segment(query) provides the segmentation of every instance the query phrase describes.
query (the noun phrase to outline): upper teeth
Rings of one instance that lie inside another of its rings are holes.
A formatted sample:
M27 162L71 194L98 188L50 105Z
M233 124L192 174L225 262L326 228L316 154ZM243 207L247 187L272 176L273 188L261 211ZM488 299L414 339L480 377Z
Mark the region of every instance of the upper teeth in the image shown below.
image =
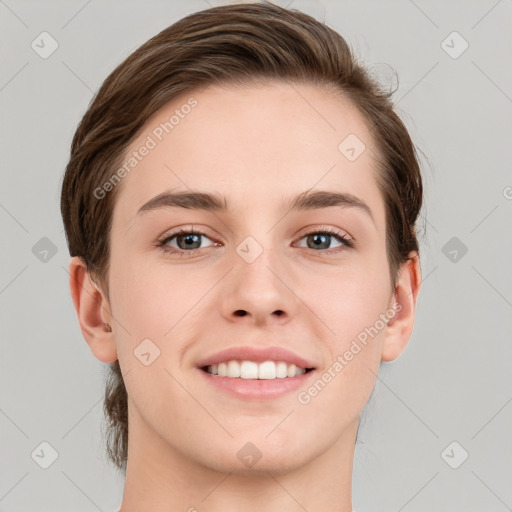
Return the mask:
M267 361L260 363L249 361L243 361L231 360L226 362L222 362L217 365L211 365L207 367L207 372L212 374L226 377L250 379L273 379L278 378L293 377L304 374L306 370L295 365L282 362Z

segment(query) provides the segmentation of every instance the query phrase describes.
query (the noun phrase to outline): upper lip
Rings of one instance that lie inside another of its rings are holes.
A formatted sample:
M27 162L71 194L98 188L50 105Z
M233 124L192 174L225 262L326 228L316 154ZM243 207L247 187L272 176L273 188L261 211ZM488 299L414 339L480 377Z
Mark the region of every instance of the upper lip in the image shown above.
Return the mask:
M245 360L257 362L272 361L278 362L283 361L289 364L295 364L297 367L306 369L311 368L315 368L315 364L299 356L293 352L282 347L274 346L262 348L260 347L240 346L226 349L216 353L198 362L196 367L200 368L233 360Z

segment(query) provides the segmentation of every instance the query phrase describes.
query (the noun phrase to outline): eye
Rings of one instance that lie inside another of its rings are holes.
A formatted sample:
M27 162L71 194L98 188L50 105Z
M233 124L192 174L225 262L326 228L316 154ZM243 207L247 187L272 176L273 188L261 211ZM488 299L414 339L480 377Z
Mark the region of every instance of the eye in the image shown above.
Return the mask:
M354 247L353 240L349 235L342 231L335 230L331 228L320 228L302 236L300 240L306 239L306 247L320 253L327 253L343 251ZM182 256L193 256L194 252L202 249L201 242L203 238L210 240L212 239L204 233L196 231L192 228L187 230L183 229L167 235L161 241L157 242L157 246L166 253L175 254ZM332 247L331 239L335 238L339 245ZM211 245L220 245L214 241ZM332 251L327 251L327 249L335 249Z
M325 252L326 249L335 248L333 249L343 250L347 248L353 248L354 244L350 236L343 232L329 228L328 228L310 232L304 235L300 240L306 239L306 247L314 250L317 252ZM331 241L332 237L336 239L339 245L334 247L332 247ZM317 249L324 249L324 251L320 251Z
M203 247L200 247L202 238L210 239L205 233L194 231L192 227L190 230L181 229L176 233L168 235L162 240L158 242L158 247L167 253L175 253L182 255L201 249Z

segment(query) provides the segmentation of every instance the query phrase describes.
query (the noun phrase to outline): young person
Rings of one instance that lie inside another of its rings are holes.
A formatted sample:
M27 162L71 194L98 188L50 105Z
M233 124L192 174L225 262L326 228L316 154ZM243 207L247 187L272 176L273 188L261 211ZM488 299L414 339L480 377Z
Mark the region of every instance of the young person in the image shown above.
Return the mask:
M415 225L422 203L422 181L415 149L407 130L394 111L390 97L371 78L339 34L306 14L265 3L219 6L187 16L149 40L118 66L101 87L76 130L62 188L61 208L69 247L71 293L83 335L95 357L110 365L104 406L109 423L108 456L126 475L121 512L141 511L352 511L351 487L354 450L360 415L373 390L380 362L394 360L402 353L412 333L420 281L419 250Z

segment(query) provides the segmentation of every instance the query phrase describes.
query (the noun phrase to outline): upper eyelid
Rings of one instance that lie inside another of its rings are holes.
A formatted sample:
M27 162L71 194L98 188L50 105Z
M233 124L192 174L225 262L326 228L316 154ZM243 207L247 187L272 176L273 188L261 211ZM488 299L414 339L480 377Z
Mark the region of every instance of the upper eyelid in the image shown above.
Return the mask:
M203 236L206 236L212 240L216 238L215 236L208 234L208 230L201 228L196 228L193 227L189 228L180 228L176 231L166 232L158 238L162 243L171 238L173 238L181 234L195 234Z
M320 233L327 232L334 237L334 235L341 236L345 235L351 240L356 240L353 236L344 229L330 226L322 225L317 226L311 226L304 228L300 231L298 236L305 236L309 234L316 233Z

